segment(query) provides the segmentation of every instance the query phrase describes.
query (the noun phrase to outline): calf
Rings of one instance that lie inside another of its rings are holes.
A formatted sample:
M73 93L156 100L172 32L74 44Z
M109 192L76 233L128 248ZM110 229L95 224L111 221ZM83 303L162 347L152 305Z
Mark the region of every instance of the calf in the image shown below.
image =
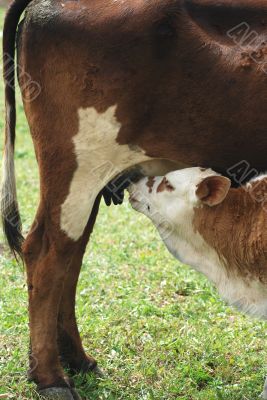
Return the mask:
M219 175L210 169L194 168L190 168L172 172L163 177L149 178L144 178L129 188L131 203L134 209L148 216L157 228L169 251L182 262L190 265L207 276L215 285L223 298L232 305L247 313L266 319L267 315L267 217L266 211L267 189L267 176L262 176L237 189L231 188L231 183L229 179ZM262 398L267 399L267 384Z

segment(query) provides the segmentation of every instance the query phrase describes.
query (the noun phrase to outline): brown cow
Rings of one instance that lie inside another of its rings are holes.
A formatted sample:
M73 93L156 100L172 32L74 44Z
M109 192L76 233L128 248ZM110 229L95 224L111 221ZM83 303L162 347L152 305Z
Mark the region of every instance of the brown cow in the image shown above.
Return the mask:
M259 171L266 170L267 78L265 65L267 58L267 5L265 1L245 0L225 0L218 2L211 0L118 0L15 0L11 5L6 17L3 37L6 104L6 135L2 197L2 212L5 232L11 248L16 254L22 254L27 267L31 340L31 360L37 361L31 369L31 376L44 396L72 400L79 397L63 373L61 359L74 371L96 370L96 361L84 353L75 318L75 293L84 252L95 222L103 189L107 183L125 171L137 170L145 175L161 175L175 167L161 160L173 161L179 167L197 165L208 166L222 172L242 160ZM24 243L22 236L16 194L14 167L15 121L14 60L16 31L19 19L27 6L26 15L19 28L17 37L19 82L40 170L40 202L33 228Z

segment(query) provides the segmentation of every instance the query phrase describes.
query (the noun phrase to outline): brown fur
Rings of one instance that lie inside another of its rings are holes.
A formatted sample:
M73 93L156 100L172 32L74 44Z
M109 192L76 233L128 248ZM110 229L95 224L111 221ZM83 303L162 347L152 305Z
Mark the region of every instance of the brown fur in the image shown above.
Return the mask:
M244 277L252 277L259 278L262 282L267 283L267 213L264 202L266 198L267 182L267 178L257 182L253 182L248 188L243 187L236 189L231 189L223 203L214 207L205 206L195 209L194 227L211 247L215 249L221 258L225 260L225 266L232 271L236 271L240 275Z
M165 190L170 192L174 191L174 190L173 186L169 183L167 179L166 180L165 176L159 185L157 189L157 193L159 193L165 191Z
M228 193L231 186L231 182L229 179L222 176L214 176L206 178L198 185L196 193L197 197L202 201L202 203L206 204L210 206L214 206L221 203Z
M155 177L149 177L147 182L147 186L149 189L149 193L152 193L153 187L155 183Z

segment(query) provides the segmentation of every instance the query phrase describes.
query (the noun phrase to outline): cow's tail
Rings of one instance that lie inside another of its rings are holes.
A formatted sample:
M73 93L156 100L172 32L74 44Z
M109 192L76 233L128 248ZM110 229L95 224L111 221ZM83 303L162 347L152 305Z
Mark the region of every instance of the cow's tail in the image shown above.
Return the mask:
M16 118L15 83L15 58L16 36L17 29L21 15L31 0L14 0L11 4L7 12L4 25L3 36L3 70L5 90L5 141L3 159L3 163L1 195L1 213L4 232L10 248L16 257L22 257L22 244L23 240L21 220L19 210L17 199L14 159L15 138Z

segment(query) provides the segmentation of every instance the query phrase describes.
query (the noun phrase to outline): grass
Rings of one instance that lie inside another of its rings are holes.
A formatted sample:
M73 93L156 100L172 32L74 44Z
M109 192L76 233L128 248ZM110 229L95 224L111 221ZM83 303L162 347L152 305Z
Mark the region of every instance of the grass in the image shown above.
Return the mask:
M101 380L89 375L85 377L77 376L75 380L80 393L84 399L97 400L170 400L174 399L189 400L256 400L260 395L266 370L266 324L246 317L229 308L221 301L212 287L203 277L177 262L169 255L159 239L158 235L147 219L135 213L126 204L119 208L102 206L96 227L84 261L79 287L77 310L80 329L86 349L96 357L107 376ZM0 271L0 398L15 399L35 399L34 386L28 383L26 377L29 338L28 331L27 298L24 272L2 248ZM33 149L21 102L18 101L18 118L16 158L18 192L25 232L30 225L38 202L38 176ZM0 107L2 116L4 108L3 88L1 83ZM2 24L4 10L0 10L0 20ZM2 131L3 121L2 117L0 123Z

